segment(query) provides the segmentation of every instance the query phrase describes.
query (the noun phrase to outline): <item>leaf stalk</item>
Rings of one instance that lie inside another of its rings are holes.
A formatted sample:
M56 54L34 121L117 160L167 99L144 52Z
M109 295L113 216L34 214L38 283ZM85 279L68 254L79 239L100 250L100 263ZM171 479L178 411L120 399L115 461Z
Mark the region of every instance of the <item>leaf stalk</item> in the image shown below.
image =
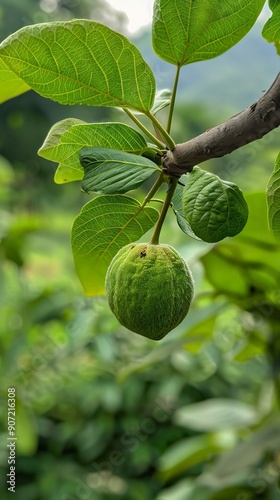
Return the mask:
M153 141L153 143L161 149L165 149L165 145L160 141L158 139L153 133L148 130L145 126L129 109L125 108L123 108L123 110L142 131L143 132Z
M152 122L155 127L159 132L161 136L164 140L165 142L165 146L166 146L171 150L173 150L174 149L176 144L175 143L170 135L167 131L155 116L151 112L147 112L146 115Z
M181 66L179 65L178 64L177 68L173 86L172 96L169 111L168 120L166 129L169 134L170 134L171 127L174 109L177 92L178 85L180 73Z
M148 202L150 202L153 197L156 193L160 187L164 182L164 175L165 174L161 173L153 185L151 189L146 196L142 204L141 205L141 210L143 209Z
M159 238L162 227L172 200L174 193L178 183L178 179L172 178L171 177L169 186L163 206L156 226L155 230L151 239L151 244L155 245L159 244Z

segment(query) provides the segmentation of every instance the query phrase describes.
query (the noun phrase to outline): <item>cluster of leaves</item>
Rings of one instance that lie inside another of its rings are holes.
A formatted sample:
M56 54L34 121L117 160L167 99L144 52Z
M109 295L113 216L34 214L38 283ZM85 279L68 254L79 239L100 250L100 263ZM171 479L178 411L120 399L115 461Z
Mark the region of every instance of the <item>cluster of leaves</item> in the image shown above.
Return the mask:
M81 104L122 108L142 132L121 123L88 124L77 119L66 119L53 126L38 154L45 158L59 163L54 180L59 183L82 180L82 190L99 195L86 204L74 222L72 234L72 243L76 270L88 295L104 294L104 278L109 262L121 247L130 242L137 240L159 221L159 212L154 208L147 205L161 184L174 182L164 201L169 205L177 184L173 179L163 175L161 169L161 160L167 148L172 149L175 144L170 132L180 68L188 64L217 57L242 39L254 24L264 5L264 0L239 0L233 4L226 4L177 0L175 6L166 0L155 0L152 32L154 49L157 55L177 68L173 92L156 91L155 77L138 50L126 37L95 21L78 20L67 22L56 22L26 26L3 41L0 48L0 62L1 102L32 89L42 96L64 104ZM205 181L198 213L193 217L197 207L187 202L186 217L182 210L181 190L177 189L175 212L180 228L192 236L199 237L206 241L216 241L239 232L247 221L247 205L237 187L227 186L221 181L215 193L216 211L211 204L211 189ZM268 41L279 42L277 23L279 12L277 2L271 0L270 5L273 14L262 31ZM153 188L142 203L126 195L128 191L138 188L153 175L157 177ZM279 182L276 170L273 187L273 202L270 217L273 227L278 226L278 205L274 203ZM205 173L199 169L192 175L199 175L200 183L192 182L190 189L194 198L200 192ZM166 106L170 107L167 126L163 126L155 115ZM224 211L231 214L225 228L221 229L219 214ZM155 133L144 125L138 115L145 115L153 126ZM207 223L198 223L206 213ZM205 196L209 202L207 207L203 207ZM145 135L153 142L148 143Z
M55 500L60 497L66 500L110 500L114 498L124 500L236 500L239 494L248 499L276 500L279 495L279 411L276 407L273 386L278 381L280 300L279 295L280 274L279 270L280 248L266 226L265 195L254 193L246 196L250 214L246 228L239 236L213 245L192 239L186 247L184 234L179 232L178 249L192 264L196 279L198 295L188 316L164 342L155 343L136 335L128 335L111 314L105 300L81 298L71 274L71 265L65 266L65 275L60 265L67 262L67 246L61 251L61 242L58 237L67 239L67 223L61 218L58 202L55 216L35 225L33 217L11 216L6 226L1 228L6 238L1 240L0 373L3 388L15 387L17 400L17 453L16 500ZM2 484L6 484L7 462L3 445L0 471ZM0 168L6 193L12 179L8 180L8 164ZM0 418L2 443L6 441L6 416L4 411ZM169 217L163 230L165 238L172 229L173 220ZM15 253L24 239L25 245L20 264ZM5 408L7 392L0 393L1 405ZM4 206L7 195L1 190L0 196ZM9 498L3 488L2 499Z
M280 246L267 229L265 194L245 195L250 214L245 230L237 236L214 245L192 239L186 249L184 234L179 232L178 249L192 264L199 293L189 314L171 335L158 344L133 334L129 336L110 313L105 300L81 298L67 255L67 246L60 243L68 239L67 226L59 211L59 201L52 217L34 220L34 216L10 214L5 220L13 173L8 164L0 164L2 187L0 192L2 223L1 231L0 372L2 382L1 403L5 408L8 387L15 387L17 399L17 478L15 498L22 500L80 499L86 496L90 499L155 500L175 499L192 500L236 500L237 496L246 494L248 499L276 500L279 495L279 411L276 407L273 388L279 386L279 342L278 327L280 318L279 273ZM7 469L6 450L2 445L0 474L5 486ZM2 443L6 441L6 417L3 411L0 419ZM170 216L163 231L164 238L171 232L173 222ZM49 259L49 253L59 254L63 269L57 259Z
M193 238L186 247L184 234L178 231L176 244L181 253L192 265L197 285L197 298L188 316L169 338L158 345L135 335L128 336L111 315L105 302L80 298L69 264L64 275L61 268L67 261L67 226L66 215L59 221L59 201L53 216L43 220L8 214L9 184L14 173L8 163L0 162L1 236L0 371L3 387L15 386L17 395L17 483L15 497L21 500L87 498L97 500L125 499L134 500L217 500L256 499L275 500L279 497L279 411L275 406L273 385L279 394L280 247L267 229L265 195L253 194L245 196L250 215L245 230L233 239L228 239L213 246ZM145 159L151 160L154 175L158 175L157 144L149 145L142 134L123 124L86 124L76 120L57 124L49 143L52 160L60 163L56 175L56 182L83 179L84 174L79 155L87 168L88 147L96 146L99 150L93 152L98 164L102 188L111 186L101 166L105 154L106 161L111 158L107 148L137 156L139 161L133 166L140 177L146 175ZM125 243L155 224L158 216L154 208L145 205L144 210L137 200L119 193L105 192L86 205L79 216L89 238L105 226L108 230L115 219L126 234ZM20 91L22 83L14 70L1 60L1 95ZM182 186L178 185L172 203L178 224L187 232L191 232L182 211ZM278 161L269 192L276 213L278 183L277 179ZM1 453L1 484L6 485L7 462L4 447ZM90 244L87 249L90 266L99 259L98 247ZM163 238L167 240L173 228L169 219L163 229ZM35 30L40 41L43 26L25 28L30 35ZM53 72L62 94L65 90L63 77ZM78 246L86 242L80 228L76 233ZM82 188L90 186L90 167ZM4 411L0 425L5 432L7 424ZM6 407L6 394L1 392L1 407ZM34 66L29 66L29 78L34 80ZM51 59L46 55L46 66L53 71ZM69 23L59 25L67 35ZM108 214L103 201L113 205ZM136 224L127 224L127 212ZM41 85L46 74L40 66ZM94 222L91 227L91 208L94 207ZM171 1L156 3L167 8ZM75 22L78 29L83 31L82 22ZM158 106L162 106L162 95L158 94ZM101 246L106 235L105 230L100 236ZM72 49L67 56L68 65L73 54ZM6 443L6 434L2 433L0 441ZM106 241L101 253L107 256ZM23 66L17 60L16 66L20 72ZM11 45L18 46L17 35ZM276 12L277 3L270 1ZM90 262L92 246L94 258ZM34 39L34 57L37 52ZM96 286L102 286L101 277Z

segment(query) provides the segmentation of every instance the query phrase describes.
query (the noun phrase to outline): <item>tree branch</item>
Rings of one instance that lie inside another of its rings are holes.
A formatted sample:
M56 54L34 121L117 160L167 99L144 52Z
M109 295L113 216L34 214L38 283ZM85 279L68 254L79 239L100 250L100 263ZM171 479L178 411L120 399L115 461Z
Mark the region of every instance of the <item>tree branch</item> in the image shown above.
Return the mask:
M172 151L168 150L162 159L163 172L172 177L178 177L184 173L191 171L194 166L210 159L224 156L241 147L249 143L259 139L280 125L280 72L271 86L259 99L259 100L238 114L232 117L227 121L182 144L177 144Z

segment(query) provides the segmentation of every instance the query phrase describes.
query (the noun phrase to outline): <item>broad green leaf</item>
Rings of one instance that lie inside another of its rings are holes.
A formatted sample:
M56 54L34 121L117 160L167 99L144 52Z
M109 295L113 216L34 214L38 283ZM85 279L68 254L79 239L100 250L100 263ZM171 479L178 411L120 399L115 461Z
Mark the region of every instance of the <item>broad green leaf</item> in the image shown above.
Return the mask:
M12 71L10 69L4 62L0 57L0 104L23 93L27 92L30 88L27 84Z
M216 322L218 312L212 316L205 319L205 320L201 319L201 321L196 325L187 329L187 334L189 342L187 346L187 353L198 353L201 349L204 343L208 340L212 338ZM186 365L189 364L189 357L186 361ZM219 313L221 312L219 309Z
M201 259L205 269L206 276L209 281L217 291L239 298L244 298L248 296L249 292L249 286L247 277L244 271L246 266L241 266L233 265L232 260L223 255L214 248L212 251L202 257Z
M163 489L161 488L160 494L156 496L155 500L208 500L201 492L201 488L197 486L195 479L191 478L185 478L180 480L179 480L173 485ZM196 496L198 492L199 496Z
M170 105L172 92L168 89L164 89L157 92L156 92L153 106L150 112L154 115L159 111ZM144 111L131 110L134 115L141 115L146 114L142 112Z
M243 231L233 239L226 240L217 245L207 254L202 256L202 261L205 268L206 275L208 279L217 291L224 293L237 298L250 298L252 289L259 293L263 293L279 289L280 279L280 271L279 267L280 255L280 245L275 239L269 230L266 211L266 204L265 193L246 193L246 199L249 209L249 216L248 221ZM253 295L252 300L256 303L257 297Z
M144 356L142 355L137 357L137 363L134 361L122 367L119 373L119 379L123 381L128 378L133 374L142 372L154 366L158 366L167 359L173 358L177 351L180 353L184 348L188 349L190 345L197 341L198 337L198 332L201 325L212 318L220 314L225 304L210 303L212 304L203 308L191 308L188 314L181 324L173 331L172 338L165 337L161 343L154 346L152 350L150 345L149 348L149 352Z
M269 228L267 213L267 201L265 192L246 193L246 199L249 209L249 216L245 227L241 234L236 237L232 242L237 239L238 241L242 239L250 240L251 244L257 243L259 247L270 250L274 247L279 245Z
M251 334L248 342L238 353L234 358L236 361L241 362L245 362L257 356L262 356L265 354L266 350L266 343L260 336Z
M154 104L152 109L151 111L154 115L161 110L170 105L172 93L169 89L164 89L162 90L157 92L155 98Z
M190 225L183 215L180 212L173 208L174 213L176 217L177 223L179 227L184 233L193 238L197 240L202 241L201 238L197 237L193 231L192 230Z
M155 163L144 157L111 149L101 148L83 148L80 153L80 162L84 169L84 176L81 187L87 193L122 194L137 188L157 171L160 173L161 169Z
M189 437L178 442L172 445L160 456L158 469L159 475L165 480L167 480L174 477L197 464L209 459L212 454L224 449L224 448L219 439L214 436L203 435L201 436Z
M148 149L146 139L135 129L127 125L120 123L96 123L88 124L84 122L77 123L77 120L71 119L66 119L55 124L51 129L43 145L39 150L38 154L43 157L49 160L60 163L55 175L55 182L59 184L83 179L84 172L79 160L79 154L81 149L85 147L99 147L110 148L140 155Z
M189 236L197 240L202 241L193 231L190 225L184 216L183 211L182 203L183 187L185 186L178 184L174 195L172 201L172 206L178 225L183 232ZM180 183L185 184L188 180L188 176L189 175L185 174L180 177Z
M270 43L274 42L276 47L277 52L280 56L280 7L279 0L269 0L269 6L272 12L272 16L268 20L264 26L262 32L263 37Z
M178 480L170 486L161 490L159 494L154 500L209 500L209 489L206 490L203 485L198 485L195 478L183 478L185 479Z
M277 415L277 419L269 422L266 426L257 430L248 438L244 441L240 442L236 447L228 452L223 454L209 471L212 474L217 478L223 478L258 463L262 460L265 453L267 453L279 450L280 444L280 432L279 415Z
M22 405L21 401L17 401L17 410L16 423L18 436L17 445L17 449L19 453L23 456L32 455L36 453L38 442L38 431L36 423L36 420L32 414Z
M202 261L205 268L206 275L208 279L217 291L233 296L241 298L250 297L252 293L262 293L278 290L280 282L279 262L280 256L280 251L276 249L266 250L259 249L256 243L250 242L232 241L234 242L222 243L206 255L202 256ZM257 298L252 295L252 299L256 302Z
M122 195L109 196L105 195L101 195L92 200L83 207L80 213L75 219L72 230L72 249L77 273L87 295L104 295L105 291L104 282L107 269L110 262L119 249L127 244L136 241L146 233L156 222L159 216L158 211L151 207L141 208L141 204L133 198Z
M64 149L60 154L60 150L64 148L61 147L62 138L73 126L78 125L88 125L85 121L75 118L67 118L55 123L51 128L43 144L37 153L42 157L52 161L58 161L66 155ZM66 140L66 144L68 144Z
M274 170L268 182L267 191L268 216L269 224L271 230L275 236L275 237L280 238L280 152L277 158L275 165Z
M174 420L176 424L185 427L198 431L206 432L219 431L220 429L231 428L245 428L256 423L257 419L257 415L255 409L251 406L237 400L217 398L207 400L181 407L174 415Z
M276 40L274 43L276 50L277 54L280 55L280 40Z
M183 214L196 236L207 242L217 242L229 236L234 236L241 232L247 222L248 214L248 207L241 191L234 183L224 181L214 174L203 170L198 167L194 167L193 171L189 174L188 179L184 188L182 201L183 207Z
M109 106L128 107L145 112L152 108L155 94L155 84L154 75L136 47L122 35L99 23L88 20L73 20L68 22L57 22L45 23L24 27L4 40L0 47L0 56L10 69L35 91L44 97L49 98L62 104L84 104L94 106Z
M255 488L251 487L245 483L245 487L243 484L240 486L231 486L224 488L220 489L214 493L210 495L212 496L207 495L207 500L254 500L255 496ZM273 500L272 496L270 500ZM242 481L239 479L240 483Z
M51 161L63 162L58 167L55 174L55 182L59 184L67 182L81 180L83 175L82 169L78 162L78 152L80 148L76 151L76 159L73 160L73 166L68 167L68 162L71 166L71 161L73 146L68 138L68 132L74 125L87 125L85 121L73 118L68 118L54 124L50 130L42 146L38 151L38 155Z
M205 480L205 475L209 480L209 475L206 476L206 474L202 476L201 480L196 477L193 479L183 479L176 481L174 485L163 490L155 500L254 500L255 493L255 489L249 486L245 486L239 478L240 486L231 486L224 488L219 480L215 493L213 484L208 485L207 480ZM270 497L270 500L278 500L278 494L276 491L276 496ZM231 482L237 481L234 478Z
M214 58L229 49L244 37L254 24L266 0L237 0L233 1L203 0L155 0L154 8L152 34L153 38L153 46L157 55L166 61L179 66L194 62Z

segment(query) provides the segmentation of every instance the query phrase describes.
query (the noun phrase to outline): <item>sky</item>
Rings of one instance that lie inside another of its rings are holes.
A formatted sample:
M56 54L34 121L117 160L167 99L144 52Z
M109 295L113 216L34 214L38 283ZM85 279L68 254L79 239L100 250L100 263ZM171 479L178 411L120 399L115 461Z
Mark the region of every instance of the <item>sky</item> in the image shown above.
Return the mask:
M134 33L139 29L151 23L152 16L152 12L154 0L107 0L109 4L117 10L122 11L126 13L129 20L127 28L130 33Z

